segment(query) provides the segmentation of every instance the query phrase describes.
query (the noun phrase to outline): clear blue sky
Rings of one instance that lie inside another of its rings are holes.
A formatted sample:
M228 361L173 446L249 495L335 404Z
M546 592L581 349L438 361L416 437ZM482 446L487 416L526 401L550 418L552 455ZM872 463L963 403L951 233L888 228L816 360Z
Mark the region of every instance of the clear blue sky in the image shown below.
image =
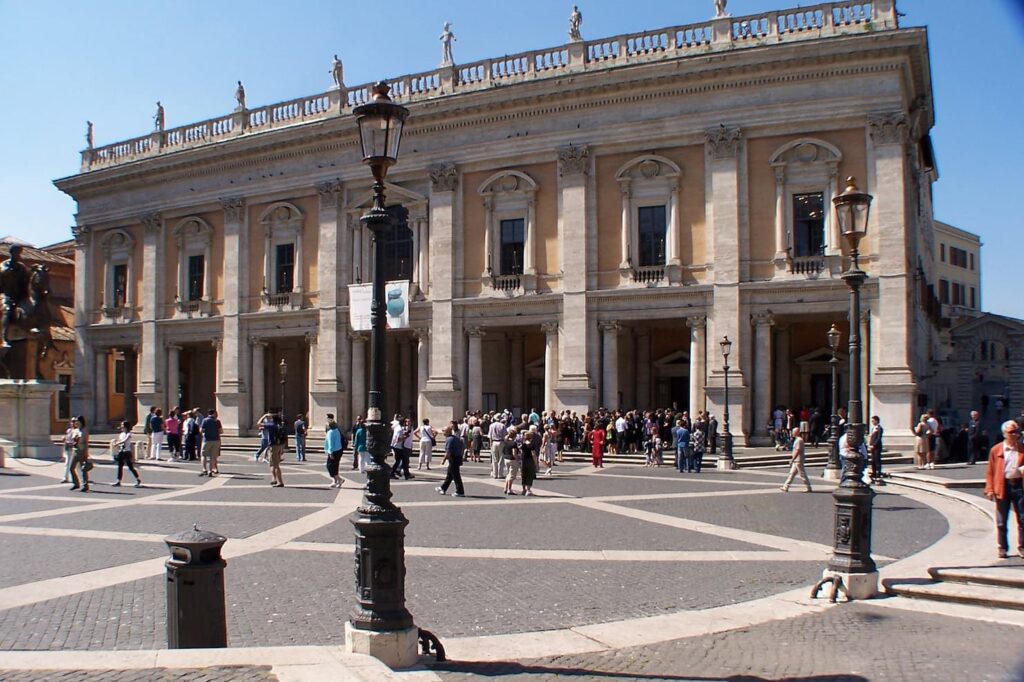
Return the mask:
M156 100L164 102L168 128L230 112L237 79L244 82L250 107L321 92L331 84L329 69L333 53L341 55L348 85L434 68L440 60L439 36L444 20L453 22L455 60L464 62L564 43L572 2L525 0L499 5L471 0L396 0L378 4L338 0L277 2L114 0L94 1L0 0L0 186L6 200L0 215L0 235L12 234L38 245L69 239L75 204L52 186L51 180L77 172L87 119L94 122L97 146L151 131ZM942 177L935 186L935 217L983 236L983 306L991 312L1024 318L1024 297L1018 282L1024 190L1019 163L1024 156L1024 137L1017 128L1024 117L1024 0L897 0L905 26L929 26L937 122L933 133ZM705 20L713 13L713 0L649 0L638 2L584 0L582 34L590 38ZM783 0L730 0L728 9L734 16L797 5Z

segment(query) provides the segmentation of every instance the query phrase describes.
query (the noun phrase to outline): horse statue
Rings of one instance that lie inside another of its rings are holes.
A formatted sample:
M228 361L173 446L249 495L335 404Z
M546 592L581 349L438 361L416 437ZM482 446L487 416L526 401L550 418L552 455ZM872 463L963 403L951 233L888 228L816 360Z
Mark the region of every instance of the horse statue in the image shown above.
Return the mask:
M37 341L37 351L35 355L35 375L37 379L41 377L41 363L51 349L55 349L50 329L52 317L48 302L50 287L49 269L44 265L34 265L28 269L27 294L18 300L17 295L19 288L14 277L1 277L3 288L2 292L4 300L3 323L3 338L0 347L0 371L9 378L28 378L29 357L25 356L23 372L15 372L8 361L8 357L12 348L11 342L19 343L31 339ZM8 267L3 273L5 275L14 270ZM11 259L18 265L23 265L15 257ZM12 261L4 261L4 266L8 266ZM25 374L21 377L13 376L13 374Z

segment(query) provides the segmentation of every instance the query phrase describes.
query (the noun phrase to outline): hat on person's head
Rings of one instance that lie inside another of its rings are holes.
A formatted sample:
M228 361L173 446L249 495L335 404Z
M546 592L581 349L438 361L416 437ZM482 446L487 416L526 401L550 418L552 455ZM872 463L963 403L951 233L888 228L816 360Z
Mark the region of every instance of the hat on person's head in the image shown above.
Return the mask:
M327 412L326 417L328 420L334 420L334 418L335 418L333 413L328 413Z

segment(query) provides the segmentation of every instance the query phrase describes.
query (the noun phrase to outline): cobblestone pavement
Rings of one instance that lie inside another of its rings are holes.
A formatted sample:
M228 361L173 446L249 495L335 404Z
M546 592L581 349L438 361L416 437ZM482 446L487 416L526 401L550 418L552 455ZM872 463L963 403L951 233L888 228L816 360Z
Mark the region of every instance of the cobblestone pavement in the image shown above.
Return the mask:
M514 663L439 664L433 668L445 680L453 682L484 677L495 680L529 680L533 682L570 678L594 680L780 680L828 682L890 681L977 682L1004 680L1015 665L1021 630L995 624L877 607L860 603L845 604L816 615L773 622L729 632L607 652L518 661Z
M5 673L2 679L6 682L275 682L279 679L270 672L270 666L219 666L199 669L181 669L159 668L127 671L121 670L68 671L48 670L39 670Z
M415 480L394 482L394 497L411 522L406 532L408 605L418 624L447 639L546 631L737 604L811 585L819 576L832 544L832 488L816 478L814 495L778 492L783 471L708 472L684 476L668 467L610 466L600 472L586 465L565 464L535 484L536 498L505 497L502 483L489 478L487 462L464 468L468 498L440 497L434 489L444 476L438 460L431 471L414 471ZM347 482L341 491L328 489L321 456L304 465L286 464L284 489L270 488L268 466L241 455L227 454L219 478L198 478L196 463L143 463L144 488L112 487L113 466L100 461L90 494L74 493L58 482L63 468L19 466L0 475L0 650L145 650L166 646L165 536L198 525L228 536L226 580L229 644L235 646L339 645L354 599L352 512L359 501L360 474L343 469ZM749 630L677 641L641 649L539 661L537 669L481 668L474 674L555 676L558 669L598 671L609 679L708 677L693 661L730 674L814 675L844 672L840 653L817 657L817 648L842 640L845 627L867 635L874 620L896 629L907 619L932 617L895 612L878 619L858 605L809 617L808 633L789 621L760 625ZM898 494L895 486L876 496L875 553L898 560L933 544L948 532L946 517L926 504ZM770 650L757 670L729 666L735 645ZM914 656L927 654L929 644L912 621ZM267 669L246 669L230 679L273 679ZM92 678L54 672L53 680L105 679L99 671ZM168 670L169 679L229 679L189 677L194 671ZM923 658L910 658L906 665L923 666ZM793 645L769 647L781 637ZM956 625L967 633L980 624ZM787 664L785 652L800 652Z

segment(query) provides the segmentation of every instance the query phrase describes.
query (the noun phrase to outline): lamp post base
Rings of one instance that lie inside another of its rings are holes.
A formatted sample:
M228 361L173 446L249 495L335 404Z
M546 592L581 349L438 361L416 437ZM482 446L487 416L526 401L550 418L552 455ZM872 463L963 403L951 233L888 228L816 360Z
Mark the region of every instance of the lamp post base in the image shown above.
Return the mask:
M735 461L724 456L720 456L717 461L717 465L716 466L717 470L734 470L738 467Z
M848 573L825 568L823 572L823 579L834 578L839 578L845 588L844 592L850 600L864 600L872 598L878 594L879 576L877 571L866 573Z
M345 622L345 649L347 653L365 654L376 658L392 669L408 668L418 663L419 659L418 646L418 628L414 626L401 630L377 632L354 627L351 622Z
M825 480L832 480L837 481L841 479L842 469L835 469L825 468L821 477Z

